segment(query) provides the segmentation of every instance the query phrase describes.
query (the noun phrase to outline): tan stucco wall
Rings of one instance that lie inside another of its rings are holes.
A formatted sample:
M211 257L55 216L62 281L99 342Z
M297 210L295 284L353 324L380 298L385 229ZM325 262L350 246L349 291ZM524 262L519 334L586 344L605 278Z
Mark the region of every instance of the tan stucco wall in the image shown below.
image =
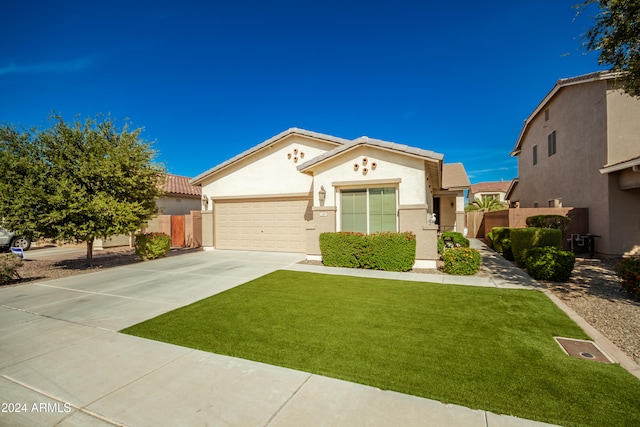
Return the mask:
M607 164L614 164L640 156L640 99L632 97L619 89L610 89L607 94L607 121L608 153Z
M524 208L534 207L534 203L538 202L538 207L549 207L549 200L562 199L562 206L581 207L589 207L589 233L605 236L598 243L598 249L609 254L612 249L608 231L609 218L607 197L609 185L607 177L600 174L599 169L607 162L607 109L607 82L599 81L562 88L547 105L549 112L549 119L545 120L544 108L531 122L528 131L524 138L518 161L520 179L518 191L520 206ZM556 134L557 153L548 158L547 143L547 136L555 130ZM538 164L533 166L532 147L537 144L538 148Z
M202 187L202 193L207 197L219 198L223 197L273 195L298 194L308 194L311 190L313 178L298 171L297 166L335 147L331 144L298 135L291 135L273 144L270 148L266 148L237 162L211 177L204 180Z

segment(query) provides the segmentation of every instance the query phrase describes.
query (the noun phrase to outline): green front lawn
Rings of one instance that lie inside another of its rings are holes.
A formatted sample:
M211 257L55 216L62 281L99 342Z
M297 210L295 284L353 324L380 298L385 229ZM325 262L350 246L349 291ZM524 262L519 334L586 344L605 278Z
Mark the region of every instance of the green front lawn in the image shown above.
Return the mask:
M285 271L277 271L230 290L126 329L125 333L193 348L277 365L493 412L564 425L613 426L640 426L640 381L619 366L577 359L565 355L553 338L559 336L588 339L584 332L541 292L528 290L512 290L360 278Z

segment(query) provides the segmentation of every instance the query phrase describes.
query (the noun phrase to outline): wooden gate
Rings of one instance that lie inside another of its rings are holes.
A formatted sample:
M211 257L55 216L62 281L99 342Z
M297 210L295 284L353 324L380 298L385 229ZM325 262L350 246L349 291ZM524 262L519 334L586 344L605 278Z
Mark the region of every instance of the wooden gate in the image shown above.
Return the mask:
M171 218L171 247L185 247L185 217L182 215L172 215Z

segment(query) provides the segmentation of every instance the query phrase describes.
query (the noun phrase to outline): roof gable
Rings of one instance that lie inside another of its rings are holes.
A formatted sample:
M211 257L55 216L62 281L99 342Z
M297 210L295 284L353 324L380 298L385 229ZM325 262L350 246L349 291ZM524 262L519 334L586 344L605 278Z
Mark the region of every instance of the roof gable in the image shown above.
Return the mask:
M534 119L559 92L564 88L571 86L600 81L616 79L622 77L625 73L605 71L601 71L574 77L562 79L558 80L552 89L543 99L528 117L525 119L524 124L514 148L510 154L512 156L519 156L524 139L530 125Z
M263 150L292 135L298 135L313 139L320 140L335 145L342 145L351 142L345 139L297 128L291 128L237 155L230 159L225 161L197 176L191 180L191 185L201 185L204 180L234 164Z
M359 147L364 146L369 146L378 148L429 160L438 162L443 160L445 155L431 151L395 143L371 138L364 136L347 143L341 146L337 147L298 166L298 170L302 172L310 171L313 167L323 162Z
M471 185L465 169L462 163L453 163L449 164L443 164L442 171L442 189L449 190L461 190L470 188Z

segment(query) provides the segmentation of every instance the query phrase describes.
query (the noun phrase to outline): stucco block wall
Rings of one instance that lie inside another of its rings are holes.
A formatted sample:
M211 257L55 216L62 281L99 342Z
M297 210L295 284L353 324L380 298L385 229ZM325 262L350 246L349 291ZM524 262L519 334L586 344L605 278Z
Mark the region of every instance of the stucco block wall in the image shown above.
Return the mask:
M310 193L312 189L313 177L298 172L297 166L335 147L335 145L299 136L293 135L275 143L270 147L238 161L205 181L202 186L203 196L221 198L228 197Z

